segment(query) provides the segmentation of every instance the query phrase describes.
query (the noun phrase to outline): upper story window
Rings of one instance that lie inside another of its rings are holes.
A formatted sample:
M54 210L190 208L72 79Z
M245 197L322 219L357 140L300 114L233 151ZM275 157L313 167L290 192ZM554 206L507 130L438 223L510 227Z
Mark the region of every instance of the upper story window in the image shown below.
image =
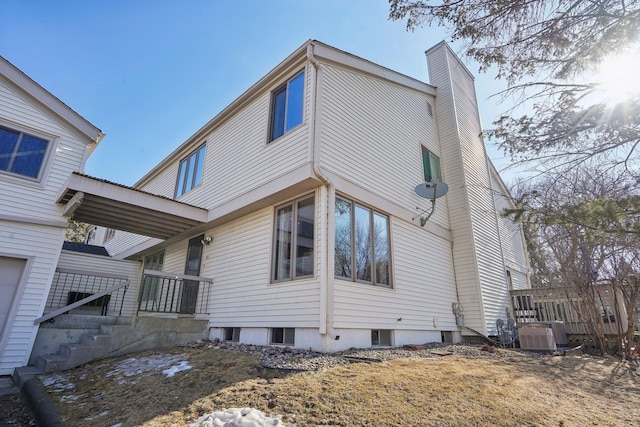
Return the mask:
M205 157L206 145L202 145L180 162L175 194L175 199L202 183L202 179L204 162Z
M0 127L0 170L12 174L37 180L40 180L51 141L21 132L9 129L4 127Z
M303 120L304 96L304 71L303 71L288 81L283 85L274 91L272 95L269 142L273 141L295 127L301 124Z
M277 281L290 280L310 276L314 274L314 246L315 240L314 236L315 222L314 196L295 200L276 209L275 230L275 241L272 280Z
M422 154L424 177L425 181L429 182L436 181L441 181L442 177L440 163L440 159L435 155L428 150L423 146L422 149Z
M389 222L387 216L352 201L336 197L335 218L335 264L334 268L335 276L359 282L368 283L391 288Z

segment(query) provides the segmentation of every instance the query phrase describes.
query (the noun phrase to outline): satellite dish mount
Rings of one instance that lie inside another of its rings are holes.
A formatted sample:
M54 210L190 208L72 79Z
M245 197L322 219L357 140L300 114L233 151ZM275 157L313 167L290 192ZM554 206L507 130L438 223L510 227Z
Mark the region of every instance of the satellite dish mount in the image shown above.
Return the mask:
M429 199L431 202L431 206L425 209L421 209L420 207L416 207L417 210L421 210L419 214L412 218L412 221L419 217L420 217L420 225L424 227L424 226L435 211L436 199L440 198L447 194L448 190L448 186L445 182L430 181L418 184L415 188L415 193L422 198Z

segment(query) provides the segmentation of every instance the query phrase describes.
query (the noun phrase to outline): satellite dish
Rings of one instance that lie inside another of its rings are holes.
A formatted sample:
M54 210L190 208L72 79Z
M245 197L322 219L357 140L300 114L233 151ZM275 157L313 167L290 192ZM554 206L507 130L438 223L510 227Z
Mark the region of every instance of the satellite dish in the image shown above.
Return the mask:
M431 207L423 210L419 213L421 226L424 226L435 210L435 205L436 199L444 196L448 191L448 185L443 182L426 182L418 184L415 188L415 193L422 198L429 199L431 202ZM417 217L412 218L413 222ZM427 216L421 216L425 214ZM417 209L420 210L419 206Z
M448 191L448 185L443 182L425 182L418 184L415 188L415 193L419 196L423 198L430 199L436 199L444 196Z

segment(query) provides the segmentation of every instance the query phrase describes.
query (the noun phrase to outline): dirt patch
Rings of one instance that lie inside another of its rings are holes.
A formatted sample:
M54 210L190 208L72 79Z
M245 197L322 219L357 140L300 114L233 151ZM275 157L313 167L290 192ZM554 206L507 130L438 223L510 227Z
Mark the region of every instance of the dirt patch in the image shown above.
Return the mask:
M31 427L36 425L34 416L28 409L17 393L0 395L0 426L25 427Z
M145 426L188 425L204 414L227 408L253 407L269 415L280 415L285 423L301 426L342 425L394 426L401 425L475 426L480 425L512 426L517 425L529 426L636 425L640 422L640 407L637 403L640 391L638 366L610 358L576 357L535 357L507 349L474 358L452 355L445 357L401 359L372 363L357 363L309 372L285 373L260 367L258 355L244 354L227 350L183 347L163 352L150 352L94 363L62 374L58 381L49 382L48 390L69 425L114 426ZM128 360L148 360L155 360L147 370L119 369Z

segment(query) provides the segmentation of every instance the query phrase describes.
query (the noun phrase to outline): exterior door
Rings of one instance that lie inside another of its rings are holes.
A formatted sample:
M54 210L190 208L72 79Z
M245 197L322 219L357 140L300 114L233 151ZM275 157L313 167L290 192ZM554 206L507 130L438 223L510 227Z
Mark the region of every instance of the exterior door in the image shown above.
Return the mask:
M189 239L184 275L200 276L200 271L202 258L203 246L202 241L205 235L201 235L190 240ZM192 280L184 280L183 285L182 296L180 306L180 313L191 314L195 313L199 287L199 282Z
M4 257L0 257L0 341L4 332L10 310L14 301L15 295L23 273L27 261L23 259Z

